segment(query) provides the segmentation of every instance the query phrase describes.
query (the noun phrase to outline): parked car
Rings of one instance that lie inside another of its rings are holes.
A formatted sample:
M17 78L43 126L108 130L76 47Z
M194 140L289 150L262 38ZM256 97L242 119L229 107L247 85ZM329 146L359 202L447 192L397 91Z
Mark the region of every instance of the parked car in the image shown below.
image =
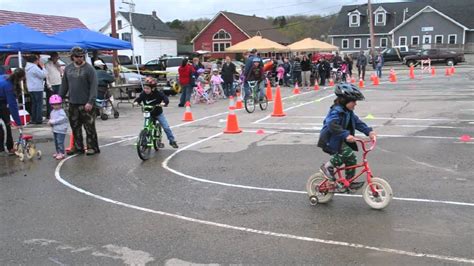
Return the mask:
M395 46L393 47L384 49L382 52L383 57L385 62L392 61L396 61L403 62L405 57L410 55L414 55L418 53L419 51L420 50L410 49L409 50L408 46Z
M459 52L439 49L429 49L416 53L418 54L407 56L405 58L405 62L404 62L407 66L416 65L420 64L421 60L425 60L429 59L431 60L431 64L436 63L442 62L448 65L455 65L460 62L464 62L465 60L463 52Z
M145 80L146 76L138 74L127 68L120 65L119 68L120 71L119 74L122 80L127 84L139 84ZM112 72L113 66L113 64L111 63L106 63L108 69Z
M132 61L130 57L125 55L118 55L118 61L120 65L124 66L129 65L133 65ZM105 63L109 63L112 64L113 62L113 56L111 55L100 55L99 58L101 58Z

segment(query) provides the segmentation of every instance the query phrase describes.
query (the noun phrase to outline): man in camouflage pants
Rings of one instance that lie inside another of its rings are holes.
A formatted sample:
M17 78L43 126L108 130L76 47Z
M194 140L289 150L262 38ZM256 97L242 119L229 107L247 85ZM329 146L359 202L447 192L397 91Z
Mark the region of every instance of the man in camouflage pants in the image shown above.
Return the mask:
M65 68L61 86L59 93L61 97L65 97L69 91L69 116L70 124L74 138L74 148L68 152L68 155L84 153L84 146L82 132L82 125L86 132L87 150L86 155L93 155L100 152L95 125L96 112L95 105L98 83L96 73L93 67L84 60L85 51L79 47L74 47L71 51L71 58L73 62Z

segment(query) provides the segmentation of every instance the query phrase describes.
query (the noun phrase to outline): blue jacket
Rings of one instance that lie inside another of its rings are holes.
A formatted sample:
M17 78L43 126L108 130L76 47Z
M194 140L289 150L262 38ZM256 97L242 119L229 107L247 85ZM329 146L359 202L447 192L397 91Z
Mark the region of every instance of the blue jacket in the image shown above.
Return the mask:
M318 147L322 147L323 151L332 155L340 152L341 150L342 144L349 135L355 135L355 129L367 135L372 131L372 128L367 126L353 111L349 111L341 105L335 104L330 109L323 123L323 128L321 129L318 143ZM357 145L354 143L345 143L357 152Z
M17 125L22 125L22 123L20 119L18 107L16 100L16 96L13 89L13 85L11 81L7 80L5 76L1 75L0 76L0 105L6 105L7 103L10 113L14 120Z
M247 59L245 65L244 71L244 75L246 78L249 74L252 68L253 64L253 58L258 56L254 55L250 55ZM259 56L260 62L260 66L262 67L264 66L263 61Z

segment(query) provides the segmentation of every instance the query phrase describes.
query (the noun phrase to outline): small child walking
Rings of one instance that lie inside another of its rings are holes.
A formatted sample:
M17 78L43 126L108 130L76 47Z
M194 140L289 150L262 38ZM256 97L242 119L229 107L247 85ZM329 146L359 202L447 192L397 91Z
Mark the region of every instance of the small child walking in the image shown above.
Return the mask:
M53 133L54 137L55 148L56 152L53 155L54 159L61 160L65 158L65 153L64 142L66 134L68 127L68 121L67 116L65 112L62 107L62 99L59 95L55 94L49 98L49 103L53 109L50 114L50 118L48 123L52 128Z

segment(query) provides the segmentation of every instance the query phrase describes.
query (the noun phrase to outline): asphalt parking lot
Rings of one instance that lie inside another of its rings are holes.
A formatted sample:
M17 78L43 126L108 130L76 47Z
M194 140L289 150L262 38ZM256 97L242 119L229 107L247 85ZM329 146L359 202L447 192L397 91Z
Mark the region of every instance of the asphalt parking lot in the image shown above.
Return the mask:
M415 80L408 79L407 69L398 71L398 83L388 83L388 70L378 86L371 86L368 77L363 91L367 101L358 102L355 112L377 131L379 136L376 149L368 155L374 174L388 180L394 192L394 199L385 210L372 210L359 195L338 195L327 205L310 206L305 189L306 180L329 158L316 145L318 134L327 111L333 100L332 88L326 87L319 90L304 90L298 95L293 95L290 88L281 89L286 117L270 117L273 104L265 111L257 110L252 114L236 111L242 134L224 134L228 104L225 100L209 105L193 105L194 122L182 123L184 108L177 108L177 97L172 97L170 106L164 110L180 145L178 151L167 146L144 163L136 155L134 141L142 123L140 110L125 104L120 106L120 119L96 122L102 150L101 155L71 157L59 163L48 156L53 150L52 137L48 128L29 128L45 155L43 159L22 163L14 158L1 158L0 185L0 265L62 265L85 264L116 265L246 264L401 265L454 265L474 263L474 179L473 174L474 140L460 140L463 135L474 136L474 66L460 66L452 77L444 77L444 67L439 66L437 76L416 74Z

